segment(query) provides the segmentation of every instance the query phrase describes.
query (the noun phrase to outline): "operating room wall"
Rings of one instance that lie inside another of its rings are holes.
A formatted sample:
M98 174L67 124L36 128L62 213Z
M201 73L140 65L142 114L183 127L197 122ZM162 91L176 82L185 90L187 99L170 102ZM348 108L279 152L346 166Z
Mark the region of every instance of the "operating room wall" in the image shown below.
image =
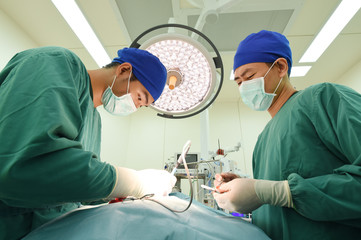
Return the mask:
M0 9L0 51L1 55L0 60L0 69L4 68L6 64L12 57L14 55L18 52L27 49L37 47L37 45L15 22L11 19Z
M180 152L184 144L187 140L191 140L192 144L190 152L201 153L201 141L205 140L204 136L201 132L201 126L203 123L199 115L183 119L167 119L156 116L156 112L150 108L141 109L130 116L117 118L107 114L100 106L100 111L102 118L102 148L101 159L116 165L132 168L138 170L148 168L162 169L167 161L174 161L174 156L176 152ZM209 150L214 151L218 149L218 138L222 148L227 148L235 146L240 141L242 146L239 152L230 153L225 157L236 162L238 167L241 171L241 173L252 177L252 152L258 136L270 118L266 112L255 112L249 109L240 101L236 102L216 102L209 109Z
M360 61L357 63L352 67L344 74L339 79L336 83L345 85L352 88L358 92L361 93L361 58Z
M242 102L241 98L239 98L237 103L240 119L239 124L240 124L243 143L244 156L246 160L246 163L248 163L247 168L250 177L253 177L252 165L252 161L253 151L257 141L259 135L262 131L266 125L271 119L271 117L267 111L255 111L251 109Z
M102 122L102 128L101 151L101 156L102 160L119 166L124 166L126 162L126 157L128 145L129 129L130 121L130 117L120 117L114 116L106 112L102 106L97 108L101 116Z

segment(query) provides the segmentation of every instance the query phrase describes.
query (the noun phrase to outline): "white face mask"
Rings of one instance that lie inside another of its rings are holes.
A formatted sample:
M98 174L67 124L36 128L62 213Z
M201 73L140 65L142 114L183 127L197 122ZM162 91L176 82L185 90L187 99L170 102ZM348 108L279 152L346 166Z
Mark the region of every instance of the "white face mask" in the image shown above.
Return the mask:
M110 113L114 115L121 116L125 116L130 114L136 111L137 109L132 98L130 93L128 93L129 91L129 85L131 74L133 72L131 72L128 79L127 94L124 95L120 97L117 96L112 92L112 88L114 84L116 77L115 75L112 85L105 90L102 96L101 100L103 104L104 109L108 111Z
M240 93L243 101L247 106L254 110L259 111L263 111L268 110L268 109L271 105L273 100L276 95L275 93L279 86L282 81L283 78L281 78L276 88L273 93L266 93L264 87L264 79L273 66L276 62L274 62L267 72L264 77L257 78L250 80L242 82L242 83L239 88Z

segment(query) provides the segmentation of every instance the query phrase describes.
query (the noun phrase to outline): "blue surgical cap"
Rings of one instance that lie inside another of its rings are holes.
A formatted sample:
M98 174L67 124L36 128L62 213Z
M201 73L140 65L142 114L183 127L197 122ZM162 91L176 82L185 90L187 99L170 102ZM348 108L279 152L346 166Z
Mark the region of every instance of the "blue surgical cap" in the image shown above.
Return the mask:
M157 57L147 51L136 48L125 48L118 50L118 57L114 58L112 62L124 63L127 62L132 65L132 71L135 76L149 92L155 101L159 98L163 91L166 83L167 75L167 70Z
M285 36L279 33L271 31L263 30L257 33L253 33L248 36L242 41L240 43L237 49L234 59L234 64L233 69L234 71L239 67L248 63L263 62L273 63L276 59L281 58L286 58L288 65L288 75L290 75L292 64L292 53L289 44L289 42Z

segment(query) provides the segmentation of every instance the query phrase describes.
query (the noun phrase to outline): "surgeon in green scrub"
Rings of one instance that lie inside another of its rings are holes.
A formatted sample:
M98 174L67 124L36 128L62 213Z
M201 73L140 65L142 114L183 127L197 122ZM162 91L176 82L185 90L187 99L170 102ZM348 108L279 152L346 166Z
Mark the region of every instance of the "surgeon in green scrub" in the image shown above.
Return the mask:
M130 196L140 197L146 194L167 195L175 184L176 178L164 170L155 170L149 169L138 171L113 165L100 161L101 118L96 108L101 105L111 114L122 116L130 114L142 106L147 106L158 99L165 87L167 71L158 58L147 51L133 48L125 48L118 51L118 56L107 66L94 70L87 70L79 58L69 50L57 47L44 47L24 51L15 55L0 73L0 239L19 239L37 227L67 212L79 207L81 202L91 202L108 201L115 198Z
M227 173L218 174L214 183L221 193L213 194L219 206L228 210L246 213L252 212L252 221L273 239L360 239L361 235L361 95L348 87L330 83L317 84L296 92L289 79L292 63L292 56L288 41L282 34L264 30L247 36L239 45L234 60L235 81L238 85L241 97L244 103L255 111L268 111L272 118L258 138L253 155L253 169L254 179L230 177Z

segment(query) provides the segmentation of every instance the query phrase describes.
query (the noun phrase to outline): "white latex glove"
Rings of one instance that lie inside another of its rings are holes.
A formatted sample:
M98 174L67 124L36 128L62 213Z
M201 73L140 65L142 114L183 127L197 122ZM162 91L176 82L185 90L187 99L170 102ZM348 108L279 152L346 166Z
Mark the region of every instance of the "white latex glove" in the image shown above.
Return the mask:
M147 194L153 193L158 196L164 196L168 195L171 191L176 182L176 178L168 172L164 170L160 170L150 169L138 171L132 169L119 167L115 167L117 176L115 185L112 192L106 199L111 199L130 196L141 197Z
M236 211L242 213L249 213L264 204L270 204L276 206L293 207L292 196L289 188L288 181L277 181L259 180L244 178L236 178L229 182L223 184L216 188L222 193L213 192L213 195L220 207L232 211Z
M220 186L223 183L228 182L234 179L239 178L240 178L240 176L235 174L231 172L224 172L220 174L215 174L215 178L214 185L216 187Z
M213 195L219 207L226 209L230 211L234 211L242 213L249 213L259 207L263 204L256 194L254 187L255 180L246 178L236 178L229 182L223 184L216 188L222 193L213 192Z
M255 185L255 189L256 193L260 200L266 204L270 204L271 205L292 208L294 208L291 192L289 186L288 181L278 181L260 180L256 180Z
M147 169L145 170L141 170L137 172L141 182L143 190L143 195L148 194L155 194L155 196L167 196L172 190L177 180L175 176L172 175L168 172L164 170Z

